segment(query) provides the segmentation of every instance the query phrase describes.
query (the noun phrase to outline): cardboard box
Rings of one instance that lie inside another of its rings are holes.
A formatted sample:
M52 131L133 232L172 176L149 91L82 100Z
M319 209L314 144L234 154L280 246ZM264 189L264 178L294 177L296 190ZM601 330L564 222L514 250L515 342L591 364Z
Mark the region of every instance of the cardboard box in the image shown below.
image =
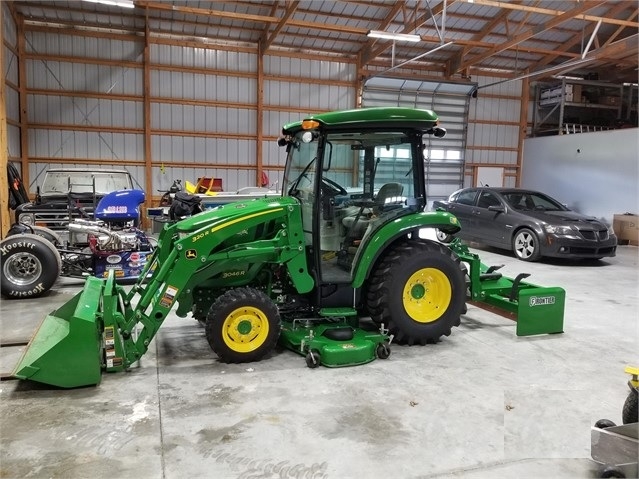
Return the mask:
M612 106L616 106L620 105L622 99L618 96L601 96L599 99L599 104Z
M613 229L619 240L626 241L636 244L639 242L639 215L623 214L615 214L613 218Z

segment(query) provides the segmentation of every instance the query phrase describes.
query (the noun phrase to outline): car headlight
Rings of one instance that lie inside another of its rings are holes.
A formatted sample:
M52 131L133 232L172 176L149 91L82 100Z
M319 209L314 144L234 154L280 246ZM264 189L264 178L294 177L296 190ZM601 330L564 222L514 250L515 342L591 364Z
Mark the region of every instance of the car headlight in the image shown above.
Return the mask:
M574 233L572 229L572 228L565 226L545 225L545 229L547 233L557 235L570 235Z
M21 213L18 218L18 222L29 226L33 226L35 223L35 219L33 214L27 213Z

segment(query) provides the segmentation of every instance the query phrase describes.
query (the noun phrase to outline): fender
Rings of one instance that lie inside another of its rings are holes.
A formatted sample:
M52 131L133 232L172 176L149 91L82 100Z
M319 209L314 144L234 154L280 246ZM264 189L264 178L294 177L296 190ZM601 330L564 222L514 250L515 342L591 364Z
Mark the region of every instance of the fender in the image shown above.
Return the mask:
M352 286L359 289L369 276L375 263L391 243L401 237L413 232L417 233L420 228L435 228L444 230L452 235L461 229L459 222L455 216L448 212L432 211L400 216L367 233L363 239L362 243L355 256L353 263L355 267Z

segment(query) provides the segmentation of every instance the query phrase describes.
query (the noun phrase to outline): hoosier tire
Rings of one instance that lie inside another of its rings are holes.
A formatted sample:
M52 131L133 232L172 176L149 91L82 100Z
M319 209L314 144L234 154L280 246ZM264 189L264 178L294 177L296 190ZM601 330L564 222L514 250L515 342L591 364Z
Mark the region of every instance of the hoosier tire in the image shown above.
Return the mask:
M246 287L229 290L219 297L211 306L207 315L205 327L205 334L210 346L222 362L229 363L238 363L259 361L274 348L279 338L281 327L281 321L277 307L266 294L256 289Z
M384 324L397 342L411 345L437 342L441 336L450 336L452 327L458 326L465 307L466 288L464 274L459 259L448 248L433 241L404 241L390 250L376 268L369 281L367 297L367 308L373 321L379 325Z
M14 299L23 298L34 298L40 296L49 290L57 279L60 272L61 259L58 251L50 242L41 236L33 234L19 234L6 237L0 244L0 255L1 259L0 274L0 288L3 296Z

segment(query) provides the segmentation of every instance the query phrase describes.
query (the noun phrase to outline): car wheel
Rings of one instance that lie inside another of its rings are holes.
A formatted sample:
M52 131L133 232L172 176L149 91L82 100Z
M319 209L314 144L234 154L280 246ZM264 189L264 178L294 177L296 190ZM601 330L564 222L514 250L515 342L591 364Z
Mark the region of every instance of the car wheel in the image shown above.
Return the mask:
M513 239L512 245L513 251L518 259L530 262L537 261L541 256L539 240L536 234L531 230L527 228L523 228L516 233Z

